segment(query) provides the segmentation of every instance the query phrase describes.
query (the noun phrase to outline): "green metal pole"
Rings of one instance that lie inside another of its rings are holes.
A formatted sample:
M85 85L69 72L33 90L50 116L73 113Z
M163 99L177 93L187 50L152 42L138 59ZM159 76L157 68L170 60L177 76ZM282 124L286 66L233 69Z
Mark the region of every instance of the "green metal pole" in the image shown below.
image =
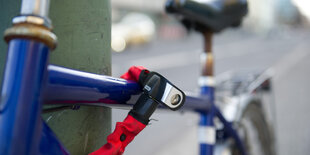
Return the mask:
M111 27L110 0L67 0L63 1L59 0L51 0L50 16L56 34L58 38L58 46L56 50L52 52L50 63L79 70L101 74L111 75L110 31ZM109 108L97 107L87 107L83 106L78 110L65 110L43 114L43 117L72 155L84 155L97 149L106 142L106 137L111 131L111 111ZM0 0L0 32L2 32L11 25L11 19L15 16L19 14L21 4L21 0ZM0 78L1 82L6 57L7 45L2 39L0 42Z
M52 0L51 2L50 17L54 27L54 31L58 38L58 45L56 50L51 53L51 64L54 64L79 70L101 74L111 75L111 55L110 51L111 25L111 18L110 1L108 0ZM64 144L71 154L76 155L85 155L99 148L106 142L106 137L111 131L111 111L109 108L99 107L89 107L83 106L78 110L64 110L43 115L48 124Z

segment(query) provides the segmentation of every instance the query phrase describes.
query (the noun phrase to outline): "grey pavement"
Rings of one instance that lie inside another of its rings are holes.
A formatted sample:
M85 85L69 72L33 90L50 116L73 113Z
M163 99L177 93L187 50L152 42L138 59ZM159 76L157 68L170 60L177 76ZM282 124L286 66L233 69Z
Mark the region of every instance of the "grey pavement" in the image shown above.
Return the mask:
M307 111L310 107L310 101L307 97L310 87L308 80L310 76L310 72L309 67L310 31L302 29L294 29L282 28L263 34L255 34L242 29L236 30L228 30L214 37L214 48L216 63L215 70L217 77L228 71L235 70L264 70L271 67L273 71L274 75L273 83L275 92L275 102L276 130L278 145L278 154L283 155L287 155L294 154L299 155L308 154L310 150L310 122L308 119L310 115ZM196 80L199 76L199 55L202 50L202 43L201 36L193 34L185 38L177 40L159 40L139 48L133 47L122 53L112 53L112 75L118 76L125 72L132 65L141 65L165 75L171 81L184 90L197 91L197 84ZM198 120L198 115L189 112L183 113L162 111L158 111L151 117L159 121L152 121L150 125L140 134L136 138L133 143L128 146L125 155L169 155L173 154L184 155L197 154L198 150L197 137L196 133ZM113 127L116 121L121 121L126 115L128 111L124 110L113 110L112 115Z
M310 120L309 122L310 115L309 111L310 105L309 93L310 89L310 60L310 47L309 40L310 42L310 37L306 37L308 39L295 46L292 52L288 54L279 62L274 66L274 82L276 105L277 135L278 147L280 155L304 155L309 154L310 150Z

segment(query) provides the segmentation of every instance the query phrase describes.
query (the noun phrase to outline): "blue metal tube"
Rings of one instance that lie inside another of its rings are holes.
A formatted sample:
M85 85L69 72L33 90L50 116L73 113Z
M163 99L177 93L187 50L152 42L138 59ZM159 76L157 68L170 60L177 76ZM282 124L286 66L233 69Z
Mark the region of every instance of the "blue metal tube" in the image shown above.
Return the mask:
M42 121L43 125L41 136L40 147L39 151L41 155L69 155L69 153L59 141L56 136L48 126L45 122Z
M46 104L61 104L72 105L76 104L97 105L101 105L113 107L124 108L131 108L132 104L136 102L141 91L140 86L136 83L132 81L128 81L123 79L115 78L108 76L101 75L83 72L61 67L51 65L48 67L49 75L49 80L46 91L44 99ZM200 96L187 95L185 103L181 110L193 110L208 111L210 107L209 98Z
M200 113L199 132L198 132L200 147L200 155L212 155L213 153L213 149L215 144L216 136L216 129L215 129L213 120L215 115L215 109L214 111L215 106L214 105L214 87L204 86L202 87L201 88L201 94L210 97L210 102L211 106L209 111L207 112L197 111Z
M49 80L46 91L45 96L45 103L50 104L60 103L63 104L67 104L86 103L95 105L99 103L114 104L124 104L134 96L138 96L141 91L140 86L136 83L132 81L127 81L123 79L113 78L113 77L78 71L66 68L51 65L48 67L49 75Z
M244 144L240 138L238 134L234 128L233 130L232 124L226 121L226 120L219 110L220 109L214 108L214 110L216 113L216 115L224 125L224 129L226 133L234 139L237 146L241 154L242 155L247 155L247 154Z
M27 155L38 154L42 128L42 125L40 116L41 110L40 97L42 96L41 91L46 78L47 78L47 63L49 50L47 46L40 42L23 39L12 39L9 43L7 63L5 68L4 81L2 88L0 108L0 154L3 155L12 155L10 154Z

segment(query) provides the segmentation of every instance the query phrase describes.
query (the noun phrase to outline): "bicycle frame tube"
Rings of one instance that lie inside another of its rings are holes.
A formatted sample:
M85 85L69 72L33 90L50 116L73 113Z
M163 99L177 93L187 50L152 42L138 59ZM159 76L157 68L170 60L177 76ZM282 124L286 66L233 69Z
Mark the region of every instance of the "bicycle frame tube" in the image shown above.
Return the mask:
M228 135L234 139L235 143L241 154L242 155L247 155L247 154L244 143L243 142L240 138L237 132L233 127L231 123L227 122L223 115L221 113L218 108L215 107L214 110L216 115L223 124L224 126L224 130Z
M53 132L43 120L41 122L43 126L41 134L40 145L39 151L40 153L38 154L51 155L69 155L68 151L66 150Z
M42 106L40 102L41 96L42 84L46 82L47 74L47 62L49 50L47 46L42 43L36 41L21 39L14 39L9 42L8 56L5 71L1 97L0 124L0 154L38 154L38 150L39 146L42 127L40 116Z
M234 139L236 146L239 150L241 154L242 155L247 155L247 153L244 144L236 131L233 127L231 123L227 122L226 120L218 108L214 105L213 105L208 113L200 112L200 117L199 130L198 135L199 133L200 151L200 155L213 155L214 146L216 141L216 130L214 126L214 122L213 121L214 117L218 117L219 119L223 124L224 128L224 132L230 137ZM202 88L205 89L207 88Z
M47 126L42 123L41 114L43 93L42 92L47 81L47 67L50 48L54 48L56 44L56 37L50 30L51 25L47 17L48 0L23 0L20 16L15 17L13 20L13 26L5 31L5 39L8 43L8 55L5 70L1 95L0 112L0 154L4 154L8 155L13 154L29 155L36 154L46 154L46 146L51 143L56 144L57 147L51 152L56 152L59 154L67 154L59 142L53 142L53 135L50 131ZM49 145L53 148L56 145ZM45 148L41 146L45 144Z
M45 99L47 103L63 103L67 104L80 103L94 103L119 104L123 104L131 98L138 95L140 92L140 88L138 84L131 81L127 81L123 79L119 79L108 76L99 75L85 72L78 71L61 67L51 65L48 67L49 73L49 81L48 85Z
M74 105L78 104L116 107L127 108L131 107L136 101L141 91L140 86L135 82L117 78L74 70L66 68L50 65L48 69L49 78L44 99L46 104L55 104ZM181 110L196 110L207 111L210 109L209 98L201 96L187 95L185 103Z
M208 96L210 97L210 101L211 107L209 111L208 112L204 112L198 111L200 115L199 129L198 131L200 151L200 155L211 155L213 154L213 150L216 140L216 129L215 129L213 120L215 115L214 96L214 88L212 87L205 86L201 87L201 94L204 95Z

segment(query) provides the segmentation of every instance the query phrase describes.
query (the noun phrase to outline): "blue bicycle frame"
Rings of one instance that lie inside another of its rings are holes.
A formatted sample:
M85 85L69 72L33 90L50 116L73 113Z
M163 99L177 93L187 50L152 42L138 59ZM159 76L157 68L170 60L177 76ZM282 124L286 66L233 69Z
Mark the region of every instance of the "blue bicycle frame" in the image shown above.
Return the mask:
M54 46L53 34L50 34L40 27L32 25L24 25L16 24L13 19L14 26L6 32L6 39L8 42L8 55L5 70L1 96L0 111L0 155L7 155L11 154L26 155L28 154L63 155L69 154L55 135L42 119L41 114L43 104L59 104L68 106L79 105L98 106L121 107L131 107L135 102L140 94L141 90L137 83L113 77L83 72L51 65L48 65L49 52ZM216 143L216 131L213 120L216 116L223 123L225 134L234 139L237 146L242 154L246 155L246 151L244 145L229 121L228 123L214 103L214 87L211 85L202 85L200 95L187 95L185 103L181 110L197 111L200 115L199 131L200 151L200 155L212 155L214 147ZM46 35L45 37L37 36L32 33L26 33L19 29L35 29L38 33ZM23 18L30 17L28 10L21 12ZM46 15L43 10L43 14L33 14L40 19L44 19ZM48 23L45 27L49 27Z

